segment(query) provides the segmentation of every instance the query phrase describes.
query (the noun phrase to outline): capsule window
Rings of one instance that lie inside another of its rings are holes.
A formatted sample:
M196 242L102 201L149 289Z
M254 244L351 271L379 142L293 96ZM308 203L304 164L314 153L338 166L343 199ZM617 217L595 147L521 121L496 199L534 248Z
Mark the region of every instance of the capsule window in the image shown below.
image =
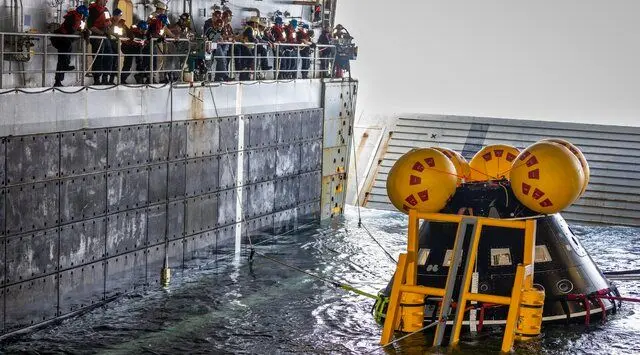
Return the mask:
M418 265L420 266L425 266L428 259L430 253L430 249L422 248L420 248L418 252Z
M552 261L550 254L546 245L536 245L535 250L535 263L549 262Z
M453 251L452 249L447 249L444 259L443 264L441 264L445 267L449 267L450 266L452 261Z
M512 261L509 248L491 248L491 266L505 266L512 265Z

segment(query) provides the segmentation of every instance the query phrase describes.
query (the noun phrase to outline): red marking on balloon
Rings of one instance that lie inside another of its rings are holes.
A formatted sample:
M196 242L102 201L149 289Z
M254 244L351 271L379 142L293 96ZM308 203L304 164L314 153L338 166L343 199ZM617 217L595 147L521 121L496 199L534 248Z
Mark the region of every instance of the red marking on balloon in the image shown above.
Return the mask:
M409 207L407 205L403 204L403 209L408 212L409 211Z
M520 156L519 160L523 161L528 158L531 154L530 152L526 151L524 152L520 155Z
M506 159L508 162L512 162L516 157L515 155L511 153L507 153Z
M411 169L418 171L418 172L422 172L424 170L424 166L419 162L416 162L413 166L413 168Z
M428 195L428 191L426 190L420 192L418 192L418 195L420 199L424 202L428 200L429 199Z
M482 156L485 161L490 161L492 158L492 156L490 152L488 153L487 153Z
M421 183L421 178L417 176L413 175L410 175L410 185L416 185Z
M426 158L425 161L428 166L433 168L435 166L435 162L433 158Z
M546 199L540 203L540 206L543 207L549 207L554 205L552 203L548 198Z
M522 183L522 190L523 194L528 195L528 194L530 190L531 186L525 183Z
M529 167L530 167L538 163L537 158L534 156L533 156L526 162L526 166Z
M532 196L533 198L537 200L541 198L545 193L537 188L535 188L533 193Z
M409 195L409 196L405 198L405 201L411 205L412 206L413 206L417 205L418 201L416 199L413 195Z
M536 170L529 171L528 176L531 179L539 179L539 169L534 169Z
M452 157L450 153L447 151L441 151L446 157L450 158Z
M494 150L494 153L496 157L502 157L502 156L504 152L504 150Z

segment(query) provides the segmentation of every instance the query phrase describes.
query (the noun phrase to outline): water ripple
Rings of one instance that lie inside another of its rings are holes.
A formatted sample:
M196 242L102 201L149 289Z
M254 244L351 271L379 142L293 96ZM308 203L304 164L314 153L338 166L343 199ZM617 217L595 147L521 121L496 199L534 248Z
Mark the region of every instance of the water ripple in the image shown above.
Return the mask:
M193 354L225 353L242 354L296 354L375 353L442 354L446 353L491 354L499 352L502 333L493 329L475 336L465 335L456 351L429 348L431 334L420 334L402 341L384 352L378 344L381 330L370 314L372 303L368 298L348 293L266 259L256 256L252 265L236 265L228 260L213 263L205 259L190 261L185 271L176 270L169 290L150 290L123 298L95 311L1 344L3 352L49 353L162 354L188 353ZM356 211L349 207L343 221L327 223L293 234L277 238L257 246L258 251L302 269L371 293L385 287L396 267L363 228L358 228ZM518 354L640 354L640 305L625 303L620 312L603 323L570 326L545 326L542 339L518 345ZM602 270L640 269L640 229L623 227L591 227L575 225L571 227ZM394 256L405 250L407 217L400 213L362 209L362 220L375 239ZM623 295L640 297L640 281L621 281L616 283Z

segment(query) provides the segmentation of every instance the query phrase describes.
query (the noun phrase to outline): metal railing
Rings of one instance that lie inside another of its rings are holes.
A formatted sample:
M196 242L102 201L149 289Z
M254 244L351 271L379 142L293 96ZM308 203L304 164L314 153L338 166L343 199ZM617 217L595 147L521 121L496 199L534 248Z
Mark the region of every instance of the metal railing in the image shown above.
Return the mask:
M56 67L51 63L57 63L60 55L70 55L70 65L75 69L59 71L74 78L64 82L65 86L83 86L103 84L105 76L114 84L128 84L123 80L133 75L137 84L170 82L290 79L331 77L334 69L336 49L333 45L312 45L273 43L209 42L204 39L152 39L133 41L126 37L111 39L101 36L90 36L87 40L77 35L16 33L0 33L0 89L35 87L51 87L55 81ZM51 42L52 37L54 40L71 39L76 49L69 52L58 52ZM104 68L95 62L104 63L105 57L115 61L110 68ZM103 46L108 40L113 50L105 52ZM127 59L132 65L125 71L123 66ZM190 72L191 76L183 76L183 72ZM86 80L93 76L95 81ZM90 47L97 44L96 49Z

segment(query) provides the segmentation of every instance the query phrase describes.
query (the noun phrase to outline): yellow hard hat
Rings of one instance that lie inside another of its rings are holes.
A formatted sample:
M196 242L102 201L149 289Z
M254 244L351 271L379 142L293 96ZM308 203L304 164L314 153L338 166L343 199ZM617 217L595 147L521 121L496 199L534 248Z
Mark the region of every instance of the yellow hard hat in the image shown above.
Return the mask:
M257 16L254 16L250 17L247 21L247 23L251 23L252 22L256 24L260 24L260 18Z
M158 9L162 9L166 10L167 9L167 5L163 2L161 1L157 1L155 5L156 8Z

